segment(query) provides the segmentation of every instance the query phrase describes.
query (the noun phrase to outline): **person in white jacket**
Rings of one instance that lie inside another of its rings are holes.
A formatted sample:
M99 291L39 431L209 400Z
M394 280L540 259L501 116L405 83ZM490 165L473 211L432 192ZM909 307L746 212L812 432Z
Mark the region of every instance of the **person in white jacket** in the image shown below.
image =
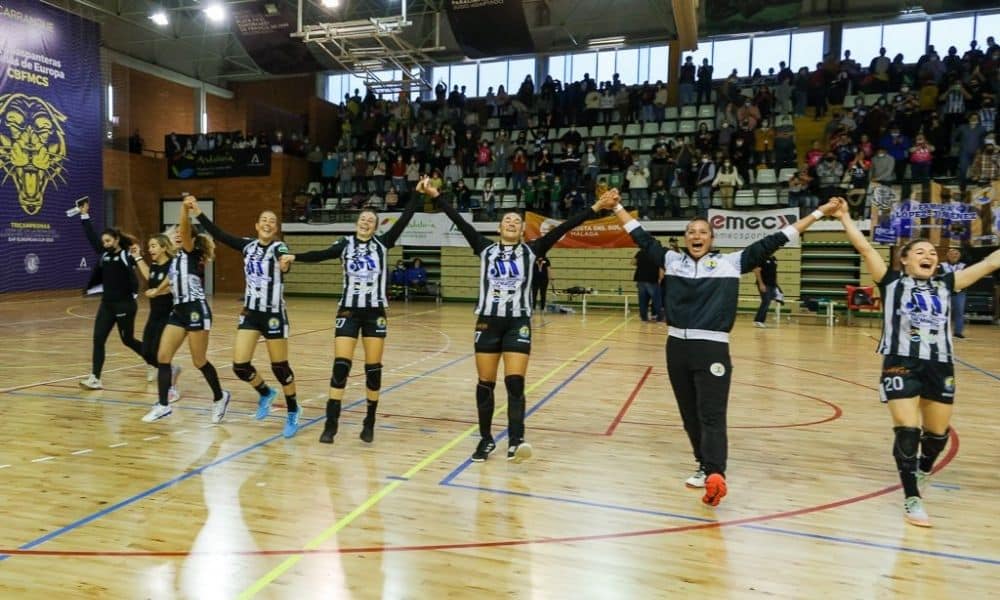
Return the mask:
M735 190L745 184L731 160L728 157L724 159L723 165L718 170L712 182L712 187L719 190L723 207L724 209L729 210L734 209L734 200Z
M631 202L638 210L641 218L648 221L649 199L648 189L650 173L648 168L642 163L635 163L629 167L626 175L629 185L629 191Z

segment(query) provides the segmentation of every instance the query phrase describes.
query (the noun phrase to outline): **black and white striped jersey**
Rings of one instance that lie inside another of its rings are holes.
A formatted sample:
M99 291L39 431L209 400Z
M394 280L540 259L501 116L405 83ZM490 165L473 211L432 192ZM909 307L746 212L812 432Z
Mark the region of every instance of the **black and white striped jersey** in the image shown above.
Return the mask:
M386 233L362 240L355 235L345 236L326 249L296 254L295 262L320 262L326 260L339 258L343 266L343 293L339 305L343 308L388 308L388 299L386 291L388 276L388 250L395 246L397 240L411 219L422 199L420 195L414 194L413 198L393 225Z
M205 300L206 296L203 285L205 268L202 253L196 249L189 253L181 247L170 263L169 276L174 305Z
M638 246L665 269L665 307L670 336L685 339L699 339L727 343L735 321L739 294L739 280L742 275L762 265L777 249L799 236L794 226L789 226L754 243L739 251L727 254L711 251L697 260L685 252L668 251L635 220L624 226Z
M267 244L260 243L257 239L234 236L225 232L202 213L197 217L202 226L217 240L243 254L245 282L244 306L248 309L261 312L281 314L285 311L284 290L284 275L281 270L279 260L281 256L289 253L284 241L274 240Z
M442 200L439 204L463 235L473 250L480 258L480 274L479 291L475 314L490 317L529 317L532 313L531 290L533 275L533 263L537 257L543 256L568 232L584 222L598 216L590 208L570 218L536 240L509 245L493 241L480 233L469 223L447 202Z
M945 262L940 264L939 267L941 273L954 273L965 269L967 265L965 263L960 261L961 262L953 263Z
M952 296L955 292L954 272L924 280L915 278L895 270L889 270L878 284L882 294L884 309L882 336L878 348L879 354L894 355L948 363L953 361L953 344L950 317Z

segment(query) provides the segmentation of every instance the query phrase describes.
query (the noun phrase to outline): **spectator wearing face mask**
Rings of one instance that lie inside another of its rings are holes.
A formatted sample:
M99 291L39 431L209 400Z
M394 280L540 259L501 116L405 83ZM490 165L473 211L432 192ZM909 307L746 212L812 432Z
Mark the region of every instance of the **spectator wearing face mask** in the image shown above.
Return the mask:
M960 183L964 184L967 178L969 168L987 133L985 129L980 123L978 113L972 113L968 119L968 123L957 128L953 136L953 142L958 148L958 174Z
M987 184L992 181L1000 179L1000 154L997 150L994 136L987 136L984 141L984 145L978 153L973 161L969 171L969 180L980 183Z
M824 155L823 160L819 162L816 167L816 171L821 198L825 200L840 194L840 185L844 172L843 166L836 160L836 156L830 151Z
M888 154L885 148L879 148L872 159L871 164L870 176L872 184L879 184L888 185L895 181L895 160L892 156Z
M894 159L895 177L896 181L901 181L904 175L908 150L912 145L911 140L901 133L898 125L893 125L887 135L883 136L879 143L880 147L885 149Z

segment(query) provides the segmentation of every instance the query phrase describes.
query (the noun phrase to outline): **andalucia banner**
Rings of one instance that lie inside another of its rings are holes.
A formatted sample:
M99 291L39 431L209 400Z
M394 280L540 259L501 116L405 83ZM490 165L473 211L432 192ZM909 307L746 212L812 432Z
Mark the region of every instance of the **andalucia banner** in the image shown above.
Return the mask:
M0 0L0 229L0 292L44 289L83 288L97 255L87 242L78 218L67 218L66 213L78 198L88 195L95 226L103 223L102 204L101 79L98 24L33 0Z

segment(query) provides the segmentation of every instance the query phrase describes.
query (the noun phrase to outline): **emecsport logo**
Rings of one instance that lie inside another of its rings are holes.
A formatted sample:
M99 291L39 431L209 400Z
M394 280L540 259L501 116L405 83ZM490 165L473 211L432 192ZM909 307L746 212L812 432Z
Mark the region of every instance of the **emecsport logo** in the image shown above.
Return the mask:
M779 230L795 221L790 214L772 215L762 217L754 216L724 215L715 215L711 217L710 224L714 230L723 230L727 229L742 230Z

